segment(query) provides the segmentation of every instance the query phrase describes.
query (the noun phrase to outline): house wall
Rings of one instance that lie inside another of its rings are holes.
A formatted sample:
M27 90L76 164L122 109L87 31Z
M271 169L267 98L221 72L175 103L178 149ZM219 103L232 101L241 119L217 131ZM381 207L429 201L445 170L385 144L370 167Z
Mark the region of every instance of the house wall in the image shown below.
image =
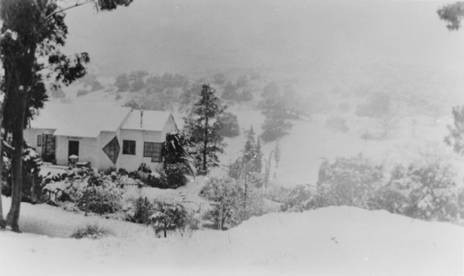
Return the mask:
M119 141L121 146L121 150L117 164L117 168L123 168L129 171L137 170L140 164L144 163L153 170L160 166L160 162L152 162L150 157L143 157L143 150L144 142L164 142L165 137L161 131L154 131L132 130L121 129L119 135ZM132 140L136 141L135 155L122 154L123 140Z
M79 141L79 161L91 162L92 167L99 169L105 169L110 167L123 168L129 171L135 170L143 163L147 164L153 171L161 165L159 162L152 162L150 157L143 157L143 150L144 142L155 142L160 143L165 141L166 133L177 132L177 125L171 115L162 131L135 130L125 129L119 129L115 132L109 131L102 131L98 137L73 137L60 135L56 136L56 161L58 165L68 165L68 142L71 140ZM24 131L25 140L30 146L35 147L39 153L42 149L37 144L37 136L43 134L54 134L55 129L43 129L29 128ZM120 151L117 163L113 164L106 154L103 151L103 147L117 135L120 146ZM122 154L123 150L123 140L136 140L136 155L128 155Z
M113 164L112 162L102 149L118 134L116 132L106 131L102 131L98 137L97 140L98 147L96 150L97 161L93 166L99 169L106 169L112 167L116 167L116 164ZM122 144L120 141L121 152L120 150L119 156L120 158L122 151Z
M87 137L82 137L60 136L56 136L56 161L58 165L68 165L68 141L72 140L79 141L79 162L91 162L91 165L94 166L99 164L98 151L98 142L97 138Z
M44 134L52 134L56 131L53 129L31 128L26 128L24 131L24 138L27 144L32 147L35 148L38 153L42 152L42 147L37 145L37 136Z

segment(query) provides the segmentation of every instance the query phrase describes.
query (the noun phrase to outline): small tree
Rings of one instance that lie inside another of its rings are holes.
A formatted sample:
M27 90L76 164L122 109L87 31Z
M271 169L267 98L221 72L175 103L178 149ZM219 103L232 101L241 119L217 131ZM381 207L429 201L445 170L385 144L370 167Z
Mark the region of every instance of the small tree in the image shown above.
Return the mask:
M249 202L249 196L251 189L263 186L263 178L261 174L262 168L262 154L259 139L256 139L254 131L252 127L246 132L247 137L242 154L236 161L229 166L229 176L235 179L241 183L243 187L244 191L243 201L244 207L245 210L247 206L247 202Z
M253 127L249 127L251 128L247 131L247 139L244 148L242 152L243 162L248 164L249 168L249 171L253 172L260 173L262 169L262 154L261 149L260 138L256 139L255 134Z
M151 216L151 224L157 234L163 231L163 235L166 239L168 231L179 230L185 229L187 222L188 213L182 205L178 204L173 204L162 202L155 202L155 207L154 212Z
M225 107L220 100L215 94L215 90L208 85L204 85L203 84L199 101L195 103L189 116L184 118L185 124L184 133L187 138L189 147L189 152L194 158L194 163L199 173L206 174L211 167L215 167L219 165L218 153L222 153L224 147L223 138L220 134L220 129L221 125L217 119L223 114Z
M224 230L239 223L240 219L241 198L243 194L243 190L233 178L212 178L203 188L200 193L201 196L211 201L211 210L206 214L206 218L212 220L216 228L220 230Z

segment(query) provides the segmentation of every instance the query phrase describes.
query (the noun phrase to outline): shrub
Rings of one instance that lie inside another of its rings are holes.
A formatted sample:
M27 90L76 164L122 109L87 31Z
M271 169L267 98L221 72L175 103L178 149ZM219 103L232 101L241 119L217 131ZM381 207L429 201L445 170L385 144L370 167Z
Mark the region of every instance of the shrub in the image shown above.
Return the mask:
M287 196L282 203L281 208L282 211L302 211L308 208L308 203L312 197L312 193L309 186L303 185L299 185L290 190L290 191Z
M410 205L409 198L400 192L398 191L392 190L386 187L382 187L376 192L374 197L369 201L369 209L382 209L392 213L401 214L406 214L408 209Z
M461 187L457 192L457 203L459 212L458 214L460 219L463 218L464 218L464 188Z
M121 209L122 192L120 188L117 187L115 183L107 180L102 183L98 185L91 183L89 178L89 184L84 190L81 197L77 201L77 207L81 210L88 212L93 212L98 214L113 213ZM93 180L97 182L95 183L100 183L100 180Z
M130 216L129 220L133 222L143 224L147 224L147 225L151 223L151 217L154 211L154 205L149 201L147 197L139 197L134 203L134 211L133 215Z
M180 163L174 163L172 164L165 164L165 170L164 168L165 176L165 185L170 188L177 188L186 184L187 184L188 180L187 176L185 175L188 173L188 169L186 164Z
M241 199L243 195L243 189L231 178L211 178L203 188L200 193L201 196L211 201L211 209L205 214L205 219L212 221L215 228L222 230L232 227L240 222L240 209Z
M383 177L382 167L373 165L366 159L360 155L356 157L350 158L338 158L332 163L325 161L321 166L319 170L319 175L317 185L317 191L319 198L315 199L314 203L323 205L314 207L320 207L334 205L341 205L354 206L363 208L367 208L369 200L377 188L379 188Z
M84 238L95 239L99 239L106 236L110 234L106 229L102 228L97 225L87 225L86 227L80 228L74 232L71 236L71 238L80 239Z
M397 204L401 203L404 207L397 209L393 208L388 204L379 207L412 217L427 220L433 220L454 221L458 218L459 205L459 201L457 186L454 180L455 174L448 164L443 164L437 161L420 164L412 164L407 167L400 165L394 168L389 182L385 188L389 193L402 194L401 200L395 199L394 203Z
M182 230L186 228L188 220L188 213L182 205L178 204L173 204L162 202L154 202L154 213L150 216L151 224L156 234L163 232L163 236L167 238L167 231Z

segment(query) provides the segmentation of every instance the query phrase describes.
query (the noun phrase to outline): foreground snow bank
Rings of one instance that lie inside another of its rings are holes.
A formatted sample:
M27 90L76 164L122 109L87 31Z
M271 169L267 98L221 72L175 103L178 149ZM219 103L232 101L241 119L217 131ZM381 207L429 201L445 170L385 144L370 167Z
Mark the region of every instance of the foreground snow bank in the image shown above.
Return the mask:
M97 240L76 240L65 238L54 238L29 233L19 234L8 232L0 232L0 264L5 275L152 275L159 273L166 275L189 275L196 274L207 275L242 274L331 275L462 275L464 264L464 228L448 224L425 222L387 213L383 211L369 211L347 207L333 207L299 213L279 213L251 219L239 226L226 232L214 231L198 231L187 237L172 236L167 239L158 239L143 226L68 213L60 209L42 205L34 206L24 204L22 221L24 231L48 233L53 230L61 236L78 226L82 226L90 221L98 223L113 232L113 236Z

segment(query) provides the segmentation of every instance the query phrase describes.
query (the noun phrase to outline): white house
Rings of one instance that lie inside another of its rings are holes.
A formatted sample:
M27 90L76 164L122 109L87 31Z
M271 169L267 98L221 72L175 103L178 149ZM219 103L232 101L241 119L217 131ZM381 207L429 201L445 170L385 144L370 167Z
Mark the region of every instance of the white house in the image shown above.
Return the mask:
M24 134L26 142L40 153L44 161L53 162L59 165L68 165L70 155L77 155L80 162L89 162L93 168L103 169L111 167L123 168L129 171L136 170L143 162L152 169L160 165L161 159L161 148L167 134L177 132L178 128L171 113L162 111L138 110L106 104L99 104L91 103L79 104L47 103L37 116L31 121Z

